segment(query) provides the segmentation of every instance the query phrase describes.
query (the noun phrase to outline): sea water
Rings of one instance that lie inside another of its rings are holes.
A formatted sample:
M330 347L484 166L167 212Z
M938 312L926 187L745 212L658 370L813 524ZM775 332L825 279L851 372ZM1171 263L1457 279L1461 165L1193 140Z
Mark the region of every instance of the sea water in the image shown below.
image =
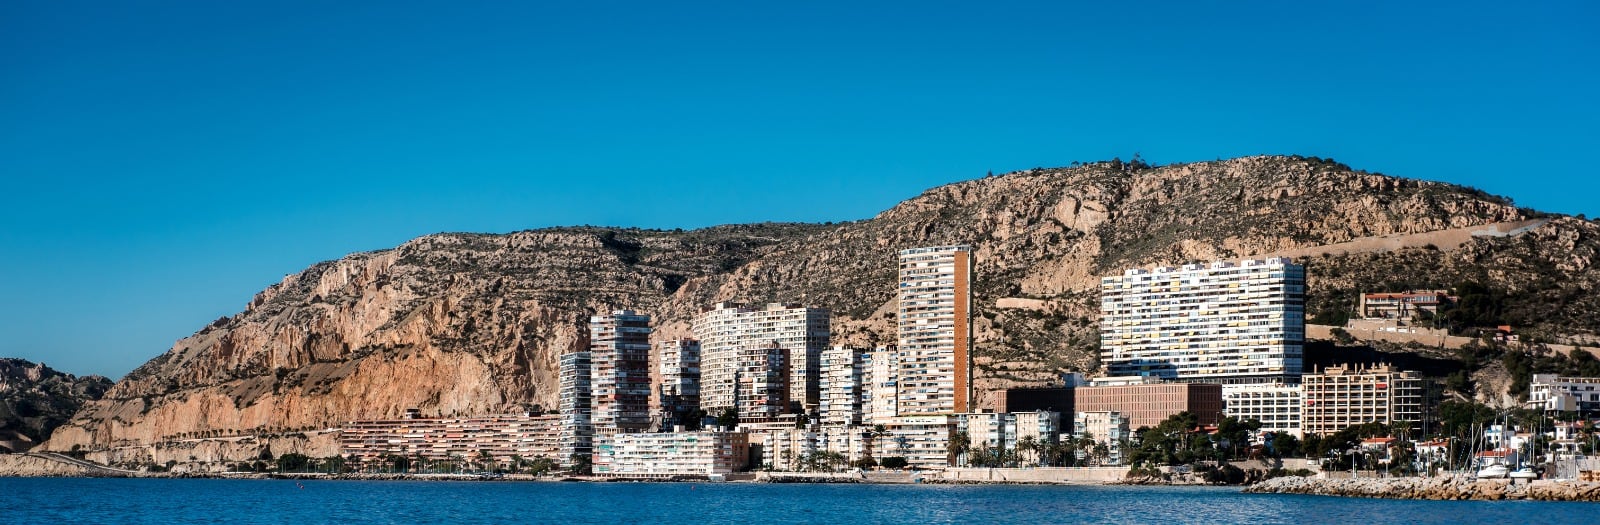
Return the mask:
M0 524L92 523L242 523L246 524L399 523L713 524L882 524L897 523L1026 524L1075 523L1342 523L1593 523L1600 519L1600 503L1403 501L1310 496L1241 494L1237 487L1175 487L681 483L449 482L168 479L0 478Z

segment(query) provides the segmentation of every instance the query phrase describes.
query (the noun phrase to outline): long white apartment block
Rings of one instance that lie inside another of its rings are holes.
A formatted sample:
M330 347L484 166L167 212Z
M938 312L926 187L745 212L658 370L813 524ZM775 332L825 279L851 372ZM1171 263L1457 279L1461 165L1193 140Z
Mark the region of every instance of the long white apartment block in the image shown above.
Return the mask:
M1264 383L1262 384L1235 384L1223 385L1222 390L1225 416L1236 417L1242 421L1252 419L1260 421L1262 425L1260 432L1288 433L1301 438L1302 430L1301 414L1304 405L1302 387L1298 384Z
M890 435L877 438L873 446L874 456L880 459L888 457L905 457L912 467L927 469L944 469L950 466L952 460L948 447L950 437L956 430L956 422L953 415L927 415L923 416L902 416L894 418L884 425Z
M505 464L514 456L555 459L560 455L558 416L520 413L458 418L425 418L409 415L402 419L352 421L344 425L340 434L340 456L358 458L367 465L386 463L385 456L411 456L440 460L462 456L476 460L486 453L495 458L497 463Z
M829 345L830 315L828 310L791 304L773 303L759 309L742 304L723 302L702 311L692 322L692 331L701 344L701 407L713 417L728 408L736 408L742 417L769 417L801 409L814 410L820 401L820 373L822 352Z
M747 433L739 432L683 432L622 434L615 437L610 452L608 475L626 477L706 476L737 472L745 469L750 453Z
M970 346L972 338L971 309L974 260L970 246L956 245L908 249L898 252L898 410L901 415L961 414L970 410L972 395L972 370Z
M1297 382L1303 367L1305 268L1283 257L1265 259L1128 270L1101 280L1101 355L1108 376L1152 376L1183 381L1220 383Z

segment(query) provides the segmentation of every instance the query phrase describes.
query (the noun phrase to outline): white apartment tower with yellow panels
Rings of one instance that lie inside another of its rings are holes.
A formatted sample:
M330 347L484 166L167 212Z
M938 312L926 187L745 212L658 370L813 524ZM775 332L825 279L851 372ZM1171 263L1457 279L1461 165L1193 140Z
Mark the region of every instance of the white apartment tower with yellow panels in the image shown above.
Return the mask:
M1125 270L1122 275L1101 279L1101 355L1109 376L1151 376L1184 381L1228 384L1281 382L1298 384L1303 368L1305 268L1284 257L1230 262Z
M898 343L897 412L903 416L964 413L970 411L972 397L971 334L971 288L974 264L972 249L964 245L907 249L898 252Z

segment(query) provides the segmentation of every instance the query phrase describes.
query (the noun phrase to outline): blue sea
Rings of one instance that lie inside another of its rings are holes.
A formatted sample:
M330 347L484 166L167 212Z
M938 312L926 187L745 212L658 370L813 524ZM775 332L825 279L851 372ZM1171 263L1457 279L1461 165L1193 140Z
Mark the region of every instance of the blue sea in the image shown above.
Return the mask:
M740 524L880 524L905 523L1020 524L1081 523L1205 523L1302 524L1325 523L1590 523L1600 516L1600 504L1528 502L1447 502L1353 499L1310 496L1241 494L1237 488L1185 487L847 485L708 483L426 482L170 479L0 478L0 524L127 523L137 524L228 523L260 524L381 523Z

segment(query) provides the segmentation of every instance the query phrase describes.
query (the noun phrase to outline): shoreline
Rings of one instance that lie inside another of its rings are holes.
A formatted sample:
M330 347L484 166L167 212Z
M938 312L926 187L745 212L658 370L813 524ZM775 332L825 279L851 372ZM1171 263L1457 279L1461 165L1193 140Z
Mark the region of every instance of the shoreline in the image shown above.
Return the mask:
M1569 480L1545 480L1477 479L1465 477L1414 478L1401 478L1316 479L1312 478L1278 478L1270 479L1244 489L1244 494L1289 494L1384 499L1497 501L1506 500L1600 502L1600 482Z

